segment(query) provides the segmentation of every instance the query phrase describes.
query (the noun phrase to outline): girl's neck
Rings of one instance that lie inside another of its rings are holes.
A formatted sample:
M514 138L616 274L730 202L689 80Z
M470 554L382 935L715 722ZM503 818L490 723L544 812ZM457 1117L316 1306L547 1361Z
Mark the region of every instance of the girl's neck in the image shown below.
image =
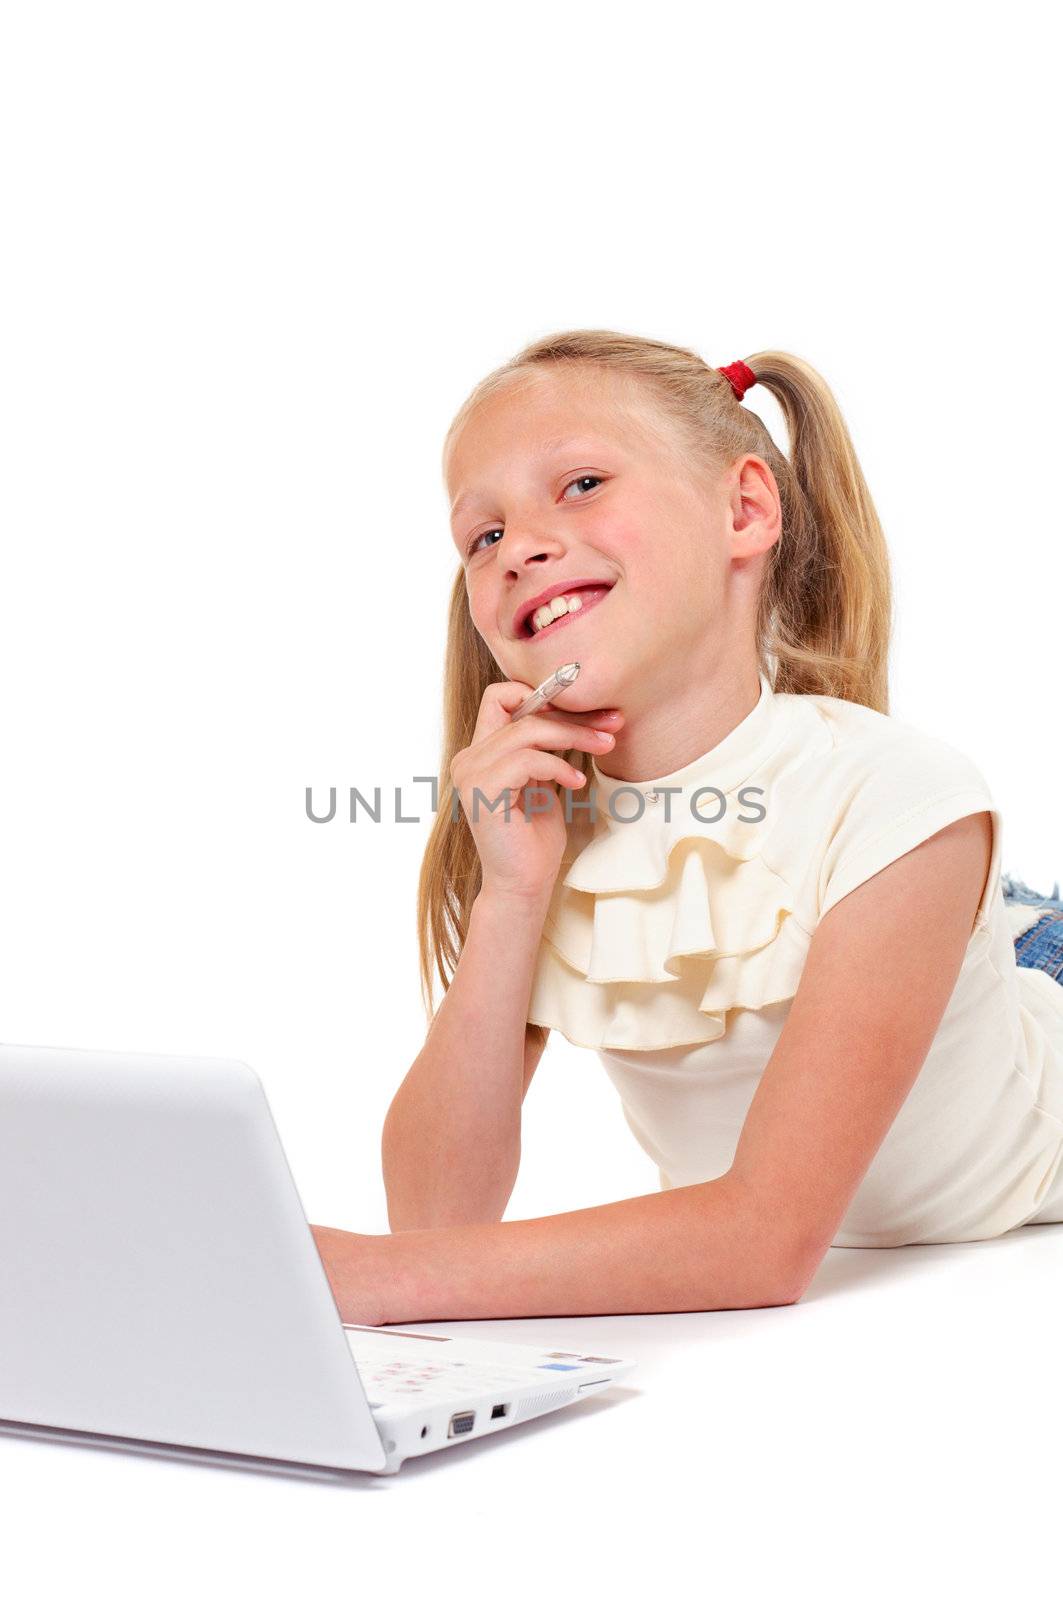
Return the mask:
M608 755L594 758L598 771L621 782L644 783L674 773L714 749L757 708L762 690L757 662L730 673L723 673L710 683L687 681L678 691L643 707L621 700L616 703L626 718Z

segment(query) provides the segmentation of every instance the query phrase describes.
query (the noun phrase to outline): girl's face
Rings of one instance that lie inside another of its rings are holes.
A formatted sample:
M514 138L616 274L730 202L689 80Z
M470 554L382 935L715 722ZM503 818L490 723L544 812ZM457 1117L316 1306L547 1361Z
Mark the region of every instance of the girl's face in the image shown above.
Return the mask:
M698 473L668 422L642 400L633 383L610 373L542 373L532 370L489 401L459 433L445 468L452 509L452 535L465 567L468 601L475 626L507 678L536 686L565 661L580 660L581 676L560 702L570 712L615 706L628 713L651 705L696 680L709 683L730 651L749 656L760 564L743 559L767 549L762 526L775 481L759 458L743 457L725 474ZM580 592L582 608L538 632L528 626L544 595ZM742 475L755 480L753 527Z

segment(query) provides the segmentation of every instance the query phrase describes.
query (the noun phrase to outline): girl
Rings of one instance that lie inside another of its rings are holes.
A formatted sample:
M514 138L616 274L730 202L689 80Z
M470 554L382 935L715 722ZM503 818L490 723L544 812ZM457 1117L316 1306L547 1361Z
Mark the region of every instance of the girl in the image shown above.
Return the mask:
M685 1311L797 1302L830 1244L865 1247L986 1239L1028 1222L1063 1221L1063 902L1001 876L1001 818L979 769L952 745L888 716L889 566L883 535L845 425L826 383L804 360L771 350L716 371L687 349L609 332L581 331L537 341L477 386L452 424L443 454L459 568L451 592L446 671L444 776L419 888L421 974L430 1014L432 961L447 993L385 1119L382 1152L391 1234L313 1230L345 1320L363 1322ZM597 1054L619 1093L629 1128L659 1169L660 1191L567 1214L501 1223L520 1163L521 1106L551 1028ZM509 720L529 690L570 659L582 663L578 680L544 711ZM754 382L776 395L788 426L789 460L742 398Z

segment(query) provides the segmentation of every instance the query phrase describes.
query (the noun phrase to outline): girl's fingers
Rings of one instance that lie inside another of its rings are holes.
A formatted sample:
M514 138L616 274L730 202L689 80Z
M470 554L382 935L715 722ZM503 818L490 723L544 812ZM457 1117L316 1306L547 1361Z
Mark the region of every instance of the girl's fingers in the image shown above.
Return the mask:
M514 760L497 762L474 784L488 800L495 801L504 790L519 791L527 785L543 784L555 781L569 788L580 788L585 781L583 773L562 758L536 749L516 751Z
M550 702L537 713L532 713L531 717L540 716L552 717L558 720L568 722L575 726L603 723L612 728L618 727L624 720L623 714L618 708L598 708L586 711L572 712L558 706L556 702Z
M565 721L546 713L534 713L497 731L500 742L507 746L518 743L522 746L533 744L557 749L576 748L600 752L613 748L614 736L610 730L597 729L591 725L575 721Z
M546 739L533 744L523 743L507 747L503 745L488 753L485 747L471 747L454 760L451 770L451 780L459 792L471 792L476 787L486 794L493 783L495 793L501 787L518 787L529 781L553 780L583 783L583 775L577 767L542 747ZM600 754L613 747L611 741L593 741L590 729L567 729L550 741L555 749L564 750L596 747Z
M535 713L499 729L468 746L455 757L451 767L452 780L458 788L485 787L484 774L497 772L502 765L508 771L535 761L546 751L584 750L593 754L605 754L613 748L616 739L608 731ZM578 770L565 763L569 771Z
M511 714L533 692L533 687L515 680L491 684L485 690L482 697L472 741L473 745L490 733L509 724Z
M535 690L533 686L513 680L489 685L483 695L472 742L477 742L488 734L510 724L512 712ZM567 712L553 703L543 710L557 720L570 721L575 726L602 724L615 729L623 723L623 714L616 708L597 708L589 711ZM532 718L540 716L545 712L532 713ZM521 722L532 720L522 717Z

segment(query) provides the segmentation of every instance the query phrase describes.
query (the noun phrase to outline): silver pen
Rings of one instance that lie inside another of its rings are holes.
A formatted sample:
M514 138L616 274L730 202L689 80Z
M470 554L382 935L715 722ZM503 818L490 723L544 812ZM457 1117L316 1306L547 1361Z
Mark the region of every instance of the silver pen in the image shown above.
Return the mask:
M539 710L555 698L561 691L574 683L580 672L580 663L577 661L561 666L537 688L511 713L510 722L514 721L523 716Z

